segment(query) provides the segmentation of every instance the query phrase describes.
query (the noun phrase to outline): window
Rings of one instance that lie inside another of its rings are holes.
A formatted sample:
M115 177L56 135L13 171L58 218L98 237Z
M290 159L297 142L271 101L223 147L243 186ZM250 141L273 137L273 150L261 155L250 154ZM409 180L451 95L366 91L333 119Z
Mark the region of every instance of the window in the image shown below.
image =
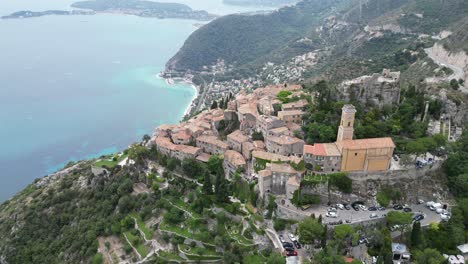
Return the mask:
M348 127L352 126L351 125L351 122L348 122Z
M359 153L355 153L355 156L359 155L357 154Z

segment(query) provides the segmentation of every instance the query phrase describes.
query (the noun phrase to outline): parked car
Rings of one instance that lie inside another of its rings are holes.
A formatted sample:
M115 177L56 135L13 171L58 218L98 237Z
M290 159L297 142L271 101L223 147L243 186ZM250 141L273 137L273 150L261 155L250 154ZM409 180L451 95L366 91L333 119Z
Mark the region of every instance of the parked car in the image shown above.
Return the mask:
M291 241L295 242L293 241L297 241L296 240L295 236L291 233L289 233L289 239L290 237Z
M406 207L402 210L405 212L412 212L412 209L408 207Z
M337 209L333 207L331 207L327 209L327 212L337 212Z
M372 218L376 218L379 216L375 213L372 213L370 216L371 220Z
M450 215L448 214L442 214L440 215L441 219L442 222L446 222L450 219Z
M371 206L373 207L369 207L368 210L369 211L377 211L377 207Z
M381 206L377 208L379 211L385 211L386 209L387 208Z
M352 207L348 204L345 204L344 206L346 210L350 210L351 208Z
M357 206L353 206L353 208L355 211L359 211L359 207L356 205Z
M284 239L283 235L279 235L279 238L281 243L285 243L286 241Z
M362 210L365 211L367 210L367 207L363 205L360 204L360 205L357 206Z
M414 216L413 219L414 221L418 221L418 222L424 219L426 217L422 214L418 214Z
M345 208L343 204L336 204L336 208L341 209L339 210L344 210Z
M289 242L283 242L282 245L283 243L283 247L289 247L289 248L293 247L293 243Z
M296 240L295 242L294 240L294 245L297 249L301 249L302 248L299 242Z
M403 208L403 206L399 204L396 205L395 206L394 204L393 209L398 210L402 210Z
M418 199L418 204L424 204L424 200L420 199Z
M296 256L299 254L297 252L293 250L294 251L290 251L286 250L285 255L288 256Z
M337 218L337 213L335 212L327 212L326 215L326 217L335 218Z

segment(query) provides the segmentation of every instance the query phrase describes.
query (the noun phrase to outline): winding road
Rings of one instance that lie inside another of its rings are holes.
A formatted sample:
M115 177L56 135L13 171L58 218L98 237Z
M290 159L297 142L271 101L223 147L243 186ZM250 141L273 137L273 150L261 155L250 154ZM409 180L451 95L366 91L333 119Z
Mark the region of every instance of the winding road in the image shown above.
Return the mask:
M457 80L462 79L464 80L464 69L455 65L451 64L446 60L440 56L437 55L434 51L434 47L430 47L432 48L425 49L425 51L429 58L433 60L434 62L440 66L450 68L453 72L454 73L447 77L436 77L432 78L432 80L445 81L449 81L453 79ZM459 90L463 92L464 93L468 93L468 89L464 86L460 86Z

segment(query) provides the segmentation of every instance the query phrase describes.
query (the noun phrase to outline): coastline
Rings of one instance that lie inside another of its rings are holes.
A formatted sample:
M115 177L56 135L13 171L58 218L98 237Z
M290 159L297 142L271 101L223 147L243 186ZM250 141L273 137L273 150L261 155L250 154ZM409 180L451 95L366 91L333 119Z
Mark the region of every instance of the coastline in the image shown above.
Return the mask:
M195 93L190 103L185 110L182 118L190 114L195 106L195 100L199 98L200 92L200 88L191 81L180 77L168 78L163 77L163 72L161 72L155 75L159 78L164 79L167 85L170 86L180 83L182 83L188 85L194 90L195 90Z

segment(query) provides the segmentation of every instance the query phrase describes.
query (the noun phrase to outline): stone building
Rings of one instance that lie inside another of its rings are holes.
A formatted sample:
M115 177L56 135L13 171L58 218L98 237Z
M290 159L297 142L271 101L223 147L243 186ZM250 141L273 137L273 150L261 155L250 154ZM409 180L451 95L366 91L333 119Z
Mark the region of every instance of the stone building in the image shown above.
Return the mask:
M304 161L307 167L311 170L319 172L324 172L328 173L337 172L341 170L341 153L337 147L335 143L327 143L323 144L316 144L312 146L308 145L304 146Z
M264 137L266 137L268 133L269 130L277 128L282 127L286 124L278 118L273 116L268 116L262 115L257 118L256 125L256 129L259 133L260 131Z
M270 163L266 165L266 169L259 172L258 174L259 176L258 183L261 197L265 197L266 194L270 193L276 195L282 195L286 194L286 186L291 177L296 178L290 181L291 185L290 188L291 190L294 181L301 178L302 173L297 171L288 164L286 163Z
M302 124L303 117L304 113L302 110L289 110L287 111L279 111L278 114L278 118L283 121L286 125L291 124Z
M307 100L303 99L295 102L287 103L282 105L282 111L288 111L297 110L302 111L306 108L308 104Z
M248 141L249 139L248 137L243 134L240 130L237 130L227 136L227 142L232 149L237 151L238 152L242 152L242 145L243 143Z
M223 165L227 180L228 179L233 179L234 175L235 175L236 171L240 171L242 173L245 171L246 167L246 162L244 158L239 152L233 150L229 150L224 153L224 158Z
M354 125L356 109L353 105L345 105L342 109L342 115L337 137L336 143L320 144L304 147L305 162L313 166L320 165L324 172L332 172L337 166L339 152L341 162L340 171L348 172L355 171L384 171L389 169L393 153L395 146L392 139L388 137L382 138L359 139L353 140L354 129Z
M269 152L287 156L293 155L298 156L303 156L303 150L305 142L299 138L288 136L283 135L278 137L272 136L266 138L266 147Z
M217 155L222 154L229 149L229 145L226 143L218 139L217 137L213 136L201 136L196 139L196 146L200 148L205 152L213 155Z
M159 152L164 155L182 160L193 158L195 159L198 156L203 152L200 148L186 145L177 145L172 143L170 139L171 138L163 137L157 137L155 140L156 145Z

